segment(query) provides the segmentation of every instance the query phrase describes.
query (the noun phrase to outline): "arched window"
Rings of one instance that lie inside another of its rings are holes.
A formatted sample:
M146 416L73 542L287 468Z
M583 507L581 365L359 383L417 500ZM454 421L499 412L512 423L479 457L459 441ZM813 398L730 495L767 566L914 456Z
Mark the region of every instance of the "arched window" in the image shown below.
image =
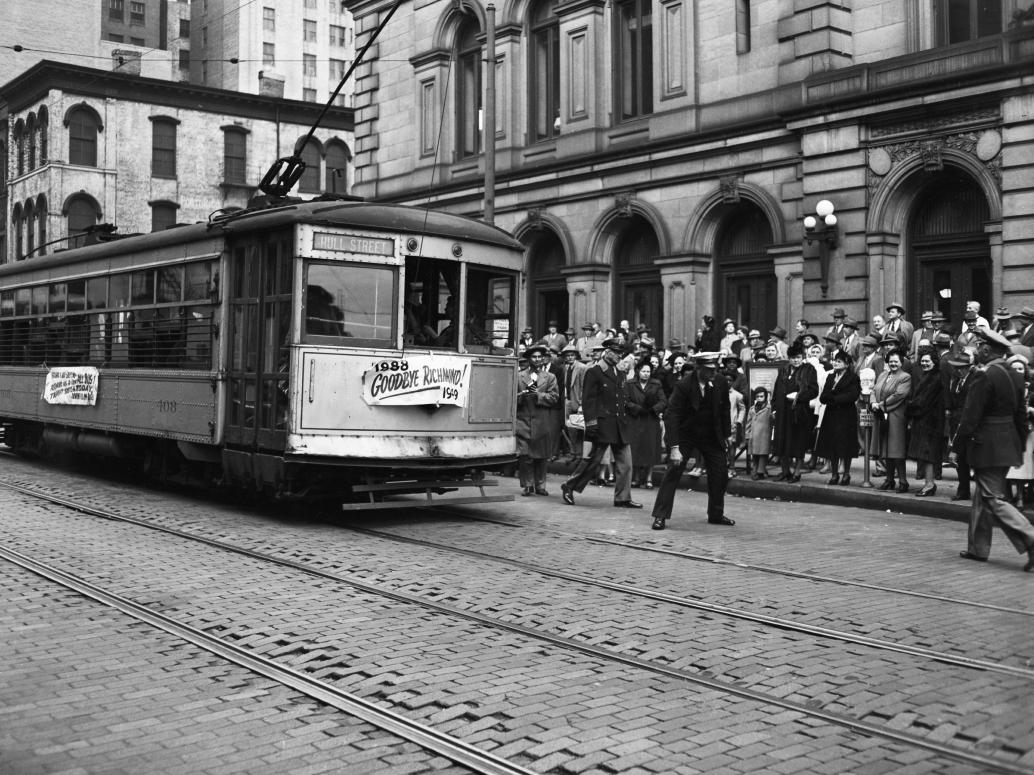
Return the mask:
M35 222L35 217L34 206L32 200L27 200L23 206L22 215L22 220L19 228L24 235L24 250L23 257L28 258L33 257L35 245L35 236L34 232Z
M47 250L46 246L48 233L47 224L48 211L46 197L42 194L37 197L35 210L37 222L38 246L37 254L41 256L46 255Z
M86 230L99 222L101 214L99 206L95 200L87 195L79 194L73 196L67 201L63 211L67 221L67 232L69 236L69 247L76 247L85 243L84 237Z
M39 165L45 165L48 160L48 148L49 118L48 112L46 106L41 106L38 112L37 124L39 157Z
M83 104L72 108L66 117L65 122L69 130L69 163L84 166L97 167L97 136L100 129L100 124L97 113Z
M617 54L616 61L621 65L614 68L616 82L617 114L623 121L652 113L653 80L652 71L652 0L621 0L617 5L615 46Z
M314 138L310 138L304 147L296 150L305 164L305 169L298 183L298 193L320 193L321 161L323 153L322 145ZM296 149L301 146L296 145Z
M333 140L327 143L325 160L326 164L326 182L324 190L329 193L344 194L348 193L347 169L351 156L347 147L344 143L338 140Z
M23 259L23 242L22 219L22 209L20 204L15 204L12 209L11 222L11 228L13 232L14 240L14 259L17 261Z
M152 232L159 231L169 228L175 225L177 221L177 212L179 205L174 202L162 200L150 202L152 213L152 224L151 228Z
M36 118L35 114L30 113L25 125L25 129L24 133L25 139L27 159L26 170L30 171L36 168Z
M466 15L460 25L456 40L456 60L458 64L458 82L456 100L456 119L457 159L465 159L475 157L481 153L482 83L482 52L479 40L480 30L477 20L471 15Z
M560 133L560 71L559 26L555 10L555 0L541 0L534 7L530 21L532 54L529 58L530 69L529 80L531 91L528 96L529 106L530 136L533 141L549 140Z
M13 132L13 139L16 158L15 165L16 176L21 176L25 171L25 125L23 120L19 119L16 123Z

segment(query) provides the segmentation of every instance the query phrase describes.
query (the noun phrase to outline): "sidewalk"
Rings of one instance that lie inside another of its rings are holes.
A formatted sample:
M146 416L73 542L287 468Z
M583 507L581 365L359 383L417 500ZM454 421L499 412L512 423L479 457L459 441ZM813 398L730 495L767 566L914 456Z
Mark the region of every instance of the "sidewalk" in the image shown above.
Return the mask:
M798 483L774 482L770 478L779 473L779 466L769 465L769 479L754 481L747 475L741 458L735 469L736 476L730 479L727 492L741 497L785 501L815 503L894 512L969 522L970 501L951 501L957 490L957 478L953 468L945 466L934 496L918 497L914 494L923 486L923 480L909 479L910 492L902 493L877 489L885 480L875 476L874 465L870 478L871 488L862 487L863 477L863 461L855 460L851 472L850 486L828 485L830 475L804 472ZM692 477L683 474L681 486L696 491L706 492L706 476ZM559 475L569 475L576 465L559 460L548 463L548 472ZM648 503L656 490L633 489L633 498ZM655 488L663 476L664 467L658 466L653 471L652 478ZM915 462L909 461L906 468L909 478L915 475ZM1025 513L1030 517L1031 511L1024 509Z

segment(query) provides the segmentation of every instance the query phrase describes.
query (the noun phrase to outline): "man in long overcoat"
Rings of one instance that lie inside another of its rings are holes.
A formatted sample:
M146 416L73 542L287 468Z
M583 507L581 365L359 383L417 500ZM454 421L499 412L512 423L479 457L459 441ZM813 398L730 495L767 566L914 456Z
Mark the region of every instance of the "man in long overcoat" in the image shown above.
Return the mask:
M1029 554L1024 571L1034 571L1034 528L1024 515L1007 500L1005 483L1007 468L1021 464L1024 444L1020 429L1025 427L1026 410L1022 377L1004 364L1004 356L1009 350L1009 342L1002 335L981 327L978 331L977 358L985 367L972 374L959 427L952 444L954 458L962 448L967 453L969 465L974 469L972 502L967 549L959 555L970 560L986 561L991 547L993 526L999 526L1018 552Z
M590 455L580 461L571 476L560 486L565 504L574 505L574 492L581 493L599 464L607 448L611 449L615 467L614 507L642 509L642 504L632 501L631 496L632 463L630 445L632 434L630 419L626 411L624 383L627 376L616 368L626 353L624 345L616 338L605 340L603 355L598 363L586 371L583 379L582 404L586 439L592 443Z
M559 402L559 390L555 376L546 368L547 349L544 345L534 344L525 351L530 365L518 373L517 396L516 429L519 477L523 495L548 495L545 485L546 473L546 460L551 454L552 432L552 408Z
M735 522L724 515L724 498L728 480L727 443L731 433L730 384L727 378L717 372L718 352L697 354L694 370L676 384L665 413L665 443L670 447L668 468L660 485L653 509L653 529L662 530L673 509L675 493L691 452L696 449L702 459L706 472L708 487L707 519L709 523L732 526Z

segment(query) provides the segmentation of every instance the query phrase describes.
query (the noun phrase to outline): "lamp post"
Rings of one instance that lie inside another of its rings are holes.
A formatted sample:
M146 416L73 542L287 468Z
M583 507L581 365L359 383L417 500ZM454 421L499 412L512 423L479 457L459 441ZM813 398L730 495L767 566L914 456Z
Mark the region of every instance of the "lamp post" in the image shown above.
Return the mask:
M823 297L827 294L829 283L829 268L831 251L835 249L839 243L838 219L834 213L835 207L831 201L824 199L817 202L815 215L809 215L804 218L804 238L808 245L818 243L820 266L820 284Z

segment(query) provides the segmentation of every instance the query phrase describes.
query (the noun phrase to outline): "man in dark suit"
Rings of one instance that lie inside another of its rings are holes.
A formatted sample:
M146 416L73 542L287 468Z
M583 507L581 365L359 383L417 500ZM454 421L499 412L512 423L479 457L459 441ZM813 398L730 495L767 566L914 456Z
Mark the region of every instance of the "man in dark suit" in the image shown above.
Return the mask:
M1019 343L1028 347L1034 347L1034 308L1028 306L1024 306L1018 315L1020 328L1021 333Z
M1021 429L1027 424L1023 377L1005 365L1004 358L1011 345L1003 336L986 328L978 328L977 358L985 367L972 373L960 424L952 443L954 463L959 451L964 450L974 471L973 482L974 487L967 548L960 557L983 562L987 560L991 546L993 525L999 526L1018 552L1029 554L1024 571L1034 571L1034 528L1024 515L1006 499L1006 473L1008 468L1021 463L1024 445Z
M884 335L889 332L900 335L906 349L911 341L912 336L914 332L914 327L912 323L905 319L905 309L902 304L893 301L886 309L886 325Z
M669 465L662 480L653 509L653 530L662 530L672 513L675 493L691 451L696 449L703 461L708 483L708 499L707 514L709 523L732 526L735 522L724 515L725 490L728 482L727 443L731 433L730 388L728 379L717 372L719 353L709 352L696 355L695 369L676 384L665 413L665 441L669 448Z
M607 447L611 449L615 466L614 507L641 509L643 505L631 500L631 449L632 429L630 419L626 412L624 383L627 376L615 368L626 354L626 349L617 338L604 341L604 351L599 363L587 370L583 378L582 403L586 439L592 443L590 455L580 461L569 479L561 484L562 498L569 505L575 505L574 492L581 493L599 464Z
M949 443L955 437L961 422L972 371L974 369L973 356L967 348L958 353L950 355L942 372L950 375L950 381L945 393L945 406ZM961 444L956 454L955 466L958 478L958 486L956 494L952 497L953 501L971 500L971 472L965 448Z

